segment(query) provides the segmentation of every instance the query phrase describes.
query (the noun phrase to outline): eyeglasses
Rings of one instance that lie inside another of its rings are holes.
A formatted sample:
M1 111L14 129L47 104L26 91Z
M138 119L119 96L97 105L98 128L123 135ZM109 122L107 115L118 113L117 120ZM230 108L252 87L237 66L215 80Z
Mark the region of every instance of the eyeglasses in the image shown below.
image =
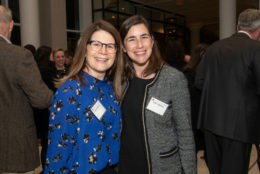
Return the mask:
M88 43L94 51L99 51L102 47L103 49L103 44L105 47L107 52L110 53L115 53L117 51L118 45L116 44L108 43L108 44L100 42L101 41L92 40L91 39Z

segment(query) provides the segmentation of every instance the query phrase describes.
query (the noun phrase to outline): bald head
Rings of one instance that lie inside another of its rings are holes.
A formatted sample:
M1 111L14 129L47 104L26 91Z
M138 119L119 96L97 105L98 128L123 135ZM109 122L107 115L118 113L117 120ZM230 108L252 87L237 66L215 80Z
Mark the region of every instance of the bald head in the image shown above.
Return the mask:
M3 23L8 23L12 21L12 14L10 9L5 7L1 5L0 6L0 22Z
M11 32L13 28L13 26L12 13L10 9L2 5L0 5L0 34L1 34L7 38L10 39L11 35Z

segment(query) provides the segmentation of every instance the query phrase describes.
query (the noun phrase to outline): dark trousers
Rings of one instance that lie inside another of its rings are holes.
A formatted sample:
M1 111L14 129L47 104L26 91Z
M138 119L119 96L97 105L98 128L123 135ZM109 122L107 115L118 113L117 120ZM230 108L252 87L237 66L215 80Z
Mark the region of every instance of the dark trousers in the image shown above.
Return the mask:
M204 134L206 149L208 164L207 162L210 173L211 174L247 174L249 166L250 156L252 145L220 136L214 134L208 131L205 131Z
M99 172L96 173L98 174L117 174L116 169L116 165L112 165L114 166L107 166L106 168Z

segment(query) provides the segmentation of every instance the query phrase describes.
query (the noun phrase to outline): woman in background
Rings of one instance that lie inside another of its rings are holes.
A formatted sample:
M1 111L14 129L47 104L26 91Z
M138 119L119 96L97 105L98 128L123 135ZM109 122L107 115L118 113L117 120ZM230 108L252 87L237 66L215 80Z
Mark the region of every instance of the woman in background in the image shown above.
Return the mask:
M68 70L68 69L65 65L65 53L63 49L59 48L60 49L54 49L52 52L54 64L54 70L55 68L54 73L53 80L57 80L62 78L63 76L67 74Z
M121 78L123 65L120 36L116 29L109 23L104 21L91 24L85 31L80 41L71 65L69 74L60 80L57 84L59 88L56 92L52 104L49 126L49 142L44 173L69 173L88 174L86 173L110 174L114 174L113 166L118 162L120 142L120 126L121 112L118 103L121 98Z
M123 126L122 128L120 158L119 173L122 174L153 174L179 174L183 173L188 174L196 174L196 161L195 148L191 125L190 114L190 102L188 89L186 79L182 72L175 69L164 63L153 35L150 27L146 19L139 15L135 15L125 20L121 26L120 31L124 47L124 60L125 64L124 75L125 82L123 86L124 88L123 97L121 106L123 115L122 122Z

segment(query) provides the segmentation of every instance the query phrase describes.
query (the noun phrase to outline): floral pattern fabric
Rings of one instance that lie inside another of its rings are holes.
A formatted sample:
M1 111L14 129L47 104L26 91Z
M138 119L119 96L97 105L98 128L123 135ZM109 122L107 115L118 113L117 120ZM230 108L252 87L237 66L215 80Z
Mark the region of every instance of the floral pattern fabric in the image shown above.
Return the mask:
M48 138L49 138L47 155L46 160L46 166L44 172L46 174L70 173L87 174L95 173L103 169L108 165L112 165L118 163L120 143L119 138L120 140L121 111L116 98L113 92L112 83L105 78L105 80L99 80L82 71L85 85L81 85L79 81L71 80L66 81L56 92L52 104L51 113L50 111L49 133ZM103 110L101 117L94 114L93 107L97 102Z

